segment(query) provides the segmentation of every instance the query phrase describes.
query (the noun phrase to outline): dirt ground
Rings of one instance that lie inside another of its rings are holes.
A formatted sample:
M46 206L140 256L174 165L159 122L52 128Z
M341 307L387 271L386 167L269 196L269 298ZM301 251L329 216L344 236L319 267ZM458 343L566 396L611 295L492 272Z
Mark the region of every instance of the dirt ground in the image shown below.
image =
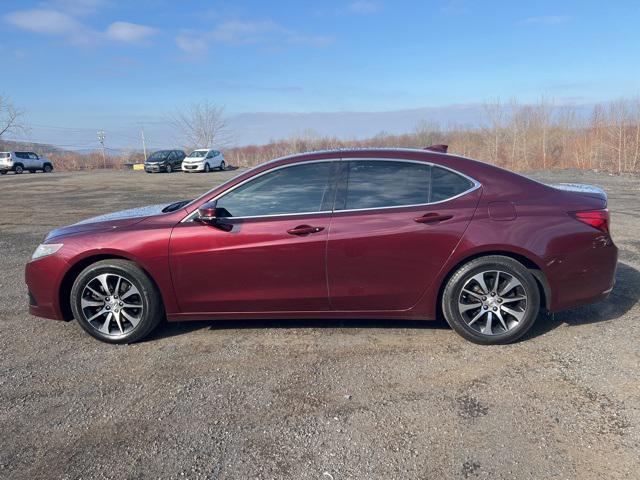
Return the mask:
M483 347L466 342L440 322L346 321L281 321L197 322L163 325L149 340L126 346L106 345L89 337L75 324L38 319L27 314L23 267L47 231L100 213L192 197L235 173L150 175L139 172L85 172L70 173L7 175L0 179L0 479L89 478L330 479L638 479L640 466L640 178L575 172L535 174L545 181L570 181L601 185L609 193L614 239L620 249L617 285L611 297L602 303L550 316L541 315L531 333L515 345Z

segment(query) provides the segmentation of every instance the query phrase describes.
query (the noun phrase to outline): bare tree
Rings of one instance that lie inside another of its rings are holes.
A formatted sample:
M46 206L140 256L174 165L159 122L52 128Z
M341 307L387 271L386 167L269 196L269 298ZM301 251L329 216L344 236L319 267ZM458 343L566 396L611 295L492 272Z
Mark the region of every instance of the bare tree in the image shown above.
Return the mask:
M0 95L0 138L5 134L17 133L23 131L26 127L20 122L23 115L23 111L14 106L10 98Z
M184 109L178 111L171 117L172 126L182 133L186 146L193 148L209 148L225 146L230 142L231 137L227 121L224 115L224 108L215 104L208 100L203 100L193 103Z

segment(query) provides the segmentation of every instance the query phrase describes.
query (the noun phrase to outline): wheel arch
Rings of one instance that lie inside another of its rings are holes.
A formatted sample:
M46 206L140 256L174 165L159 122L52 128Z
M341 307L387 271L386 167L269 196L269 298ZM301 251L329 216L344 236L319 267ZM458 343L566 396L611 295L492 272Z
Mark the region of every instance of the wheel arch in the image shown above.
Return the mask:
M442 315L442 296L447 283L452 275L462 266L467 263L478 258L497 255L507 257L517 261L527 268L534 278L539 289L541 306L549 310L551 301L551 292L548 280L546 275L538 263L525 255L511 251L503 250L488 250L469 255L461 259L451 266L442 279L439 286L438 291L436 307L436 313L440 318Z
M133 263L144 272L155 286L160 296L163 307L165 307L165 300L159 285L147 269L134 260L121 255L111 254L96 254L80 259L69 268L62 279L58 293L60 309L62 313L64 320L68 321L74 319L71 309L71 303L70 296L72 287L74 282L80 273L87 267L99 261L112 259L125 260Z

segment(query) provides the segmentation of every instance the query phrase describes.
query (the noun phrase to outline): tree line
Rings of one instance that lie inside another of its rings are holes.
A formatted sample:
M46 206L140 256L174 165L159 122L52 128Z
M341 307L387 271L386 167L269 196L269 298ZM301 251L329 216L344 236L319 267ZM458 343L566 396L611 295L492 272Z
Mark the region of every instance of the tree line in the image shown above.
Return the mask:
M207 100L195 103L174 115L168 122L184 137L185 149L211 147L222 148L228 164L242 167L255 165L270 159L305 151L337 148L390 147L423 148L432 144L447 144L451 153L469 157L517 171L576 168L605 171L615 173L640 173L640 98L619 100L595 105L587 113L584 107L558 106L542 98L536 104L522 104L515 100L507 102L494 101L484 105L482 118L477 126L446 124L433 121L424 121L405 134L389 134L384 132L367 139L344 140L307 131L265 144L236 147L229 147L232 138L222 108ZM125 164L145 161L142 153L136 150L124 151L117 155L109 155L106 163L99 152L80 153L54 149L46 154L55 162L57 169L122 168ZM0 131L15 132L25 127L20 122L21 112L0 97ZM34 145L33 150L37 151L43 146Z

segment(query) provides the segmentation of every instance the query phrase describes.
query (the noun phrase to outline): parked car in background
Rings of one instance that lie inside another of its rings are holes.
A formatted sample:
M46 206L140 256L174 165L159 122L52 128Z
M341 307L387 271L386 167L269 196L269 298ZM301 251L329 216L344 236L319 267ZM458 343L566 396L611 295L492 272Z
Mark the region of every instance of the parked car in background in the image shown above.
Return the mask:
M115 343L131 342L144 337L166 317L169 321L223 319L339 318L434 319L441 314L462 337L480 344L501 344L517 340L533 326L541 307L554 312L605 299L614 286L617 250L610 235L606 193L597 187L573 184L547 185L488 164L432 149L428 150L390 149L362 149L313 152L274 160L247 171L194 200L130 210L88 220L50 232L25 268L31 314L63 320L77 319L82 328L100 340Z
M223 154L219 150L209 149L196 149L189 154L182 163L182 170L185 172L209 172L215 168L222 170L226 170L226 163Z
M33 152L19 151L12 151L8 152L0 152L0 174L5 175L8 171L12 171L17 174L21 174L25 171L30 171L32 174L39 170L43 171L45 173L51 173L53 170L53 165L50 160Z
M144 166L144 168L147 173L157 173L162 172L171 173L180 170L183 161L186 155L184 151L180 150L161 150L155 152L146 159Z

